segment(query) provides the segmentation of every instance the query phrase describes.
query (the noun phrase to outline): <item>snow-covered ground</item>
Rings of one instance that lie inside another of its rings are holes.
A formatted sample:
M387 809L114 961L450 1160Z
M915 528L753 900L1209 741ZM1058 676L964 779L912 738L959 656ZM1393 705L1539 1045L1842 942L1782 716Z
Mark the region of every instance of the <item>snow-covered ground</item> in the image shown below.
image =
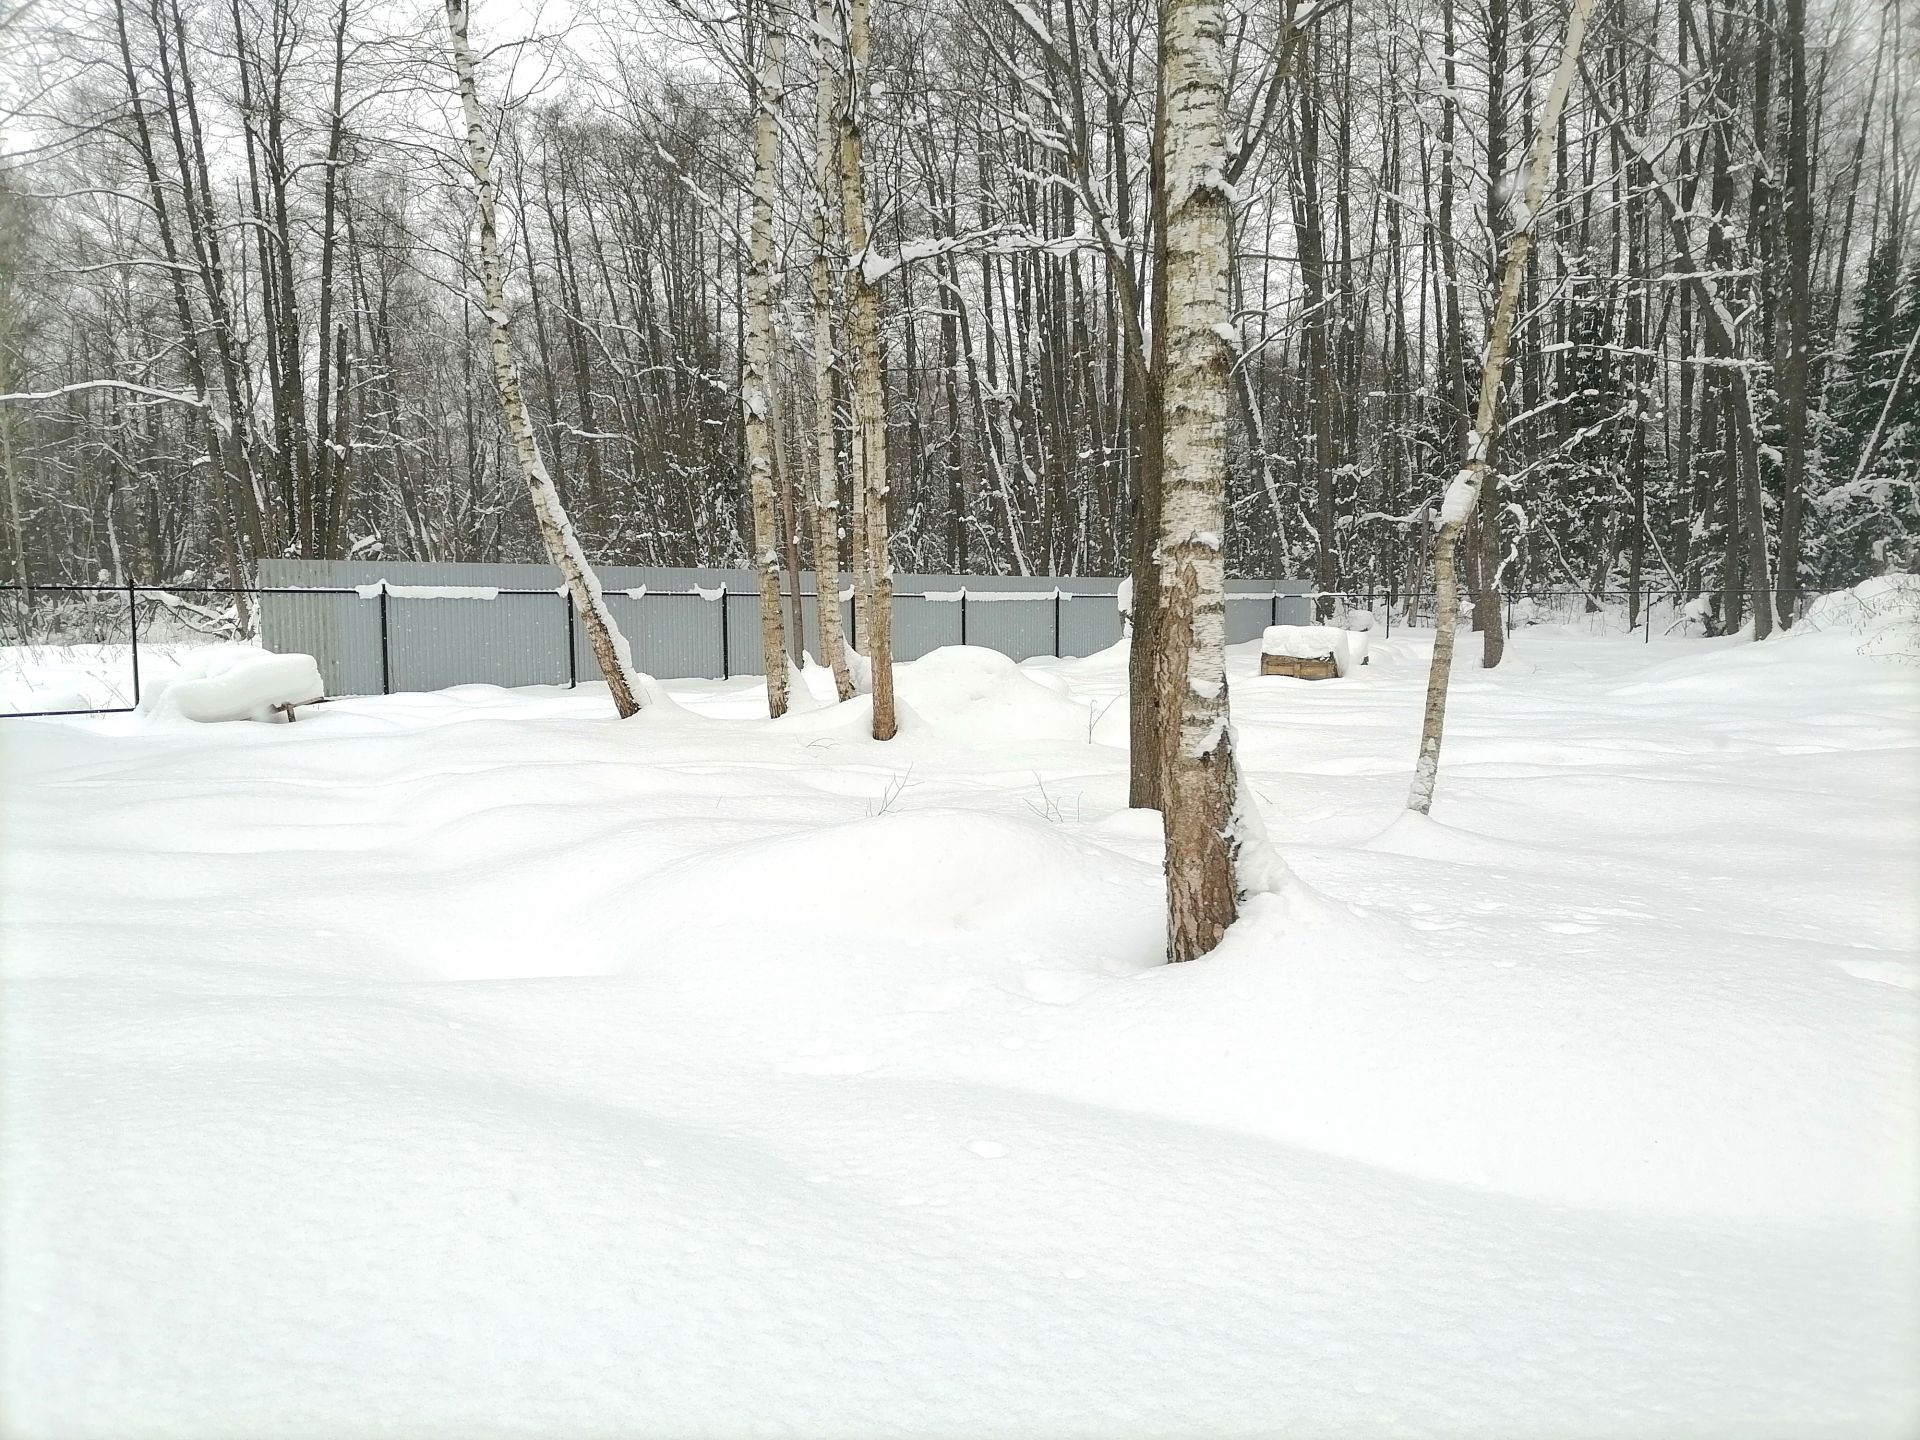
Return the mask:
M1130 1435L1912 1435L1915 1423L1920 777L1920 674L1833 632L1754 644L1594 637L1528 629L1492 675L1463 644L1434 824L1397 820L1411 769L1427 644L1398 629L1345 681L1259 680L1252 646L1232 657L1241 754L1298 887L1258 902L1212 958L1160 967L1156 818L1126 811L1120 658L1010 665L982 652L941 652L900 672L904 733L889 746L864 739L864 703L765 722L756 684L672 683L680 707L616 723L602 692L478 688L328 704L292 725L198 725L156 717L1 722L0 1431L15 1437Z

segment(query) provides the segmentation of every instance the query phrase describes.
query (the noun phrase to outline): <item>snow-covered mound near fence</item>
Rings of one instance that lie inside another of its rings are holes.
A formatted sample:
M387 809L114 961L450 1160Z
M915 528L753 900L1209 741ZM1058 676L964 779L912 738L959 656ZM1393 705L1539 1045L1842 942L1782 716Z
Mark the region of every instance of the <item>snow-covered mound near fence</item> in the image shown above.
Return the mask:
M1860 637L1859 654L1920 663L1920 575L1889 574L1868 579L1848 589L1819 596L1794 629L1804 633L1835 633Z
M303 704L321 698L325 692L314 658L303 654L275 654L245 645L211 646L191 654L174 677L143 694L142 712L200 722L263 721L275 719L275 706Z
M976 646L946 646L896 668L896 693L934 732L969 745L1051 740L1087 741L1090 713L1088 704L1070 698L1050 680L1044 684L1000 652Z

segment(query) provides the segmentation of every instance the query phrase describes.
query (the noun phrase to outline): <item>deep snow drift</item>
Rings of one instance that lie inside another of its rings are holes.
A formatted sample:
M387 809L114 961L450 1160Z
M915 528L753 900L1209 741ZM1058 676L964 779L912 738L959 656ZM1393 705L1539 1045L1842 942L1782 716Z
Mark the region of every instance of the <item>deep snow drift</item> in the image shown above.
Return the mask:
M141 718L1 722L0 1430L10 1436L1133 1435L1898 1435L1916 1425L1916 871L1920 846L1920 670L1870 657L1842 630L1750 645L1519 633L1500 672L1460 659L1434 823L1403 819L1428 644L1398 630L1342 681L1260 680L1253 646L1231 659L1240 756L1298 886L1258 901L1213 958L1160 966L1157 817L1126 811L1121 656L1015 666L979 651L944 651L901 670L902 737L866 740L863 700L767 723L756 684L674 682L675 706L616 723L602 691L465 689L320 706L295 725L177 726Z

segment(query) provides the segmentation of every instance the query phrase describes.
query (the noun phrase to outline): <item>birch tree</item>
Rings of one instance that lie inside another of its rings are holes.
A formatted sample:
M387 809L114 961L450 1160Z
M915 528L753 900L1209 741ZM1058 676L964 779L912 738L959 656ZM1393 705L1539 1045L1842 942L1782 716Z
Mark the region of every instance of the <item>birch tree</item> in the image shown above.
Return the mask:
M840 181L848 260L847 278L854 423L858 485L855 565L868 601L863 622L871 679L873 739L890 740L897 731L891 653L891 575L886 401L879 335L880 308L878 267L874 263L866 195L863 126L869 100L866 78L870 54L869 0L846 0L846 85L840 97Z
M1495 306L1482 358L1479 394L1474 426L1468 437L1464 465L1451 484L1442 503L1433 553L1436 629L1416 770L1407 805L1422 815L1430 813L1437 777L1453 652L1459 617L1459 588L1454 556L1461 529L1474 514L1488 477L1499 420L1499 403L1510 334L1553 158L1560 117L1573 82L1593 0L1572 0L1558 65L1541 108L1526 169L1524 189L1507 243Z
M750 266L747 277L745 353L741 372L745 459L752 515L753 563L759 582L762 646L770 717L779 718L789 707L789 678L782 613L781 568L774 503L772 430L773 310L772 300L773 230L785 37L776 18L770 12L760 37L761 53L754 84L753 165L750 228Z
M625 639L613 617L544 462L527 411L513 348L503 266L497 230L493 132L478 97L475 56L469 40L467 0L446 0L446 16L465 127L465 153L475 189L475 207L479 236L479 265L494 380L504 420L529 495L535 521L552 562L560 572L621 719L640 711L645 697Z
M1164 0L1165 158L1159 181L1165 187L1166 367L1164 374L1158 595L1165 648L1158 658L1162 712L1178 715L1178 731L1163 760L1162 810L1168 907L1167 959L1189 961L1213 949L1237 914L1236 780L1225 668L1225 501L1232 350L1228 297L1229 187L1223 172L1226 163L1222 17L1220 0Z
M839 114L842 73L840 15L834 0L816 0L813 42L816 56L815 189L813 212L813 253L810 276L815 454L814 550L818 617L823 662L832 671L839 699L844 702L855 694L840 618L839 569L839 468L834 396L835 349L832 307L832 242L836 229L833 218L841 203Z

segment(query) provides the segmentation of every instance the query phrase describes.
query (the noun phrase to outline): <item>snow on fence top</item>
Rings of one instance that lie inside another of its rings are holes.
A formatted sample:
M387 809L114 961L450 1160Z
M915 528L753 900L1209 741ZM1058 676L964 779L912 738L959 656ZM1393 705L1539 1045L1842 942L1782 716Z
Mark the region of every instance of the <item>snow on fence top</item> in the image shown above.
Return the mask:
M489 601L499 598L500 586L423 585L395 584L384 579L365 584L359 584L352 587L362 599L377 599L383 594L395 599L456 599Z

